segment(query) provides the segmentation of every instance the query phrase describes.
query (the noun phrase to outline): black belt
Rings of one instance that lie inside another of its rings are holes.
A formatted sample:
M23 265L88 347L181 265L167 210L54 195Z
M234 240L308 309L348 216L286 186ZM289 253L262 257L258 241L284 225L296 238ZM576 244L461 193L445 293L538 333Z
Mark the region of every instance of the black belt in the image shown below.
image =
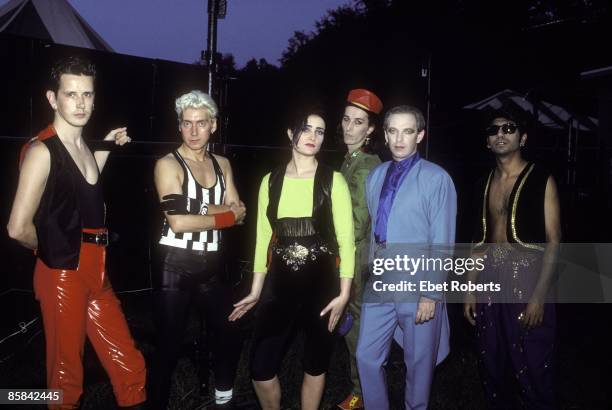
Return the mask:
M82 232L82 241L88 243L92 243L101 246L108 246L109 242L109 240L108 233L104 232L105 233L94 233Z

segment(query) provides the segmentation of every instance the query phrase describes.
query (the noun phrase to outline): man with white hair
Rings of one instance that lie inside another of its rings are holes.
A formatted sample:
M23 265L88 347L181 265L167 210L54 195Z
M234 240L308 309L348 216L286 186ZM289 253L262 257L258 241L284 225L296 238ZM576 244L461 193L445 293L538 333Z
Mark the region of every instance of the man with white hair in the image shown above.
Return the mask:
M443 168L420 157L417 147L425 136L425 118L418 108L406 104L391 108L385 115L383 125L386 143L393 159L376 167L366 179L366 196L372 224L369 261L385 260L385 276L372 275L390 284L407 283L415 287L404 292L379 291L376 284L379 279L371 279L365 287L361 315L361 325L357 350L357 359L365 409L389 409L389 401L383 365L387 362L393 338L403 347L404 362L406 366L404 408L412 410L427 410L435 366L445 358L449 351L449 327L444 294L438 287L422 289L420 283L442 284L447 273L442 269L416 269L410 272L399 267L388 267L387 262L402 257L418 258L424 253L426 257L437 255L435 251L447 249L454 244L456 217L456 193L452 179Z
M196 303L199 314L205 317L215 379L215 397L217 405L226 408L231 405L232 391L241 345L239 329L227 319L233 308L231 287L224 273L224 266L220 257L221 230L242 222L245 216L245 208L235 187L229 160L208 151L208 141L217 128L218 107L210 96L200 91L194 90L177 98L175 106L182 143L178 148L157 161L154 173L156 189L165 215L159 249L160 259L153 278L154 300L154 314L158 331L158 345L154 360L150 389L153 403L158 408L167 408L172 372L176 364L183 333L187 323L191 303Z

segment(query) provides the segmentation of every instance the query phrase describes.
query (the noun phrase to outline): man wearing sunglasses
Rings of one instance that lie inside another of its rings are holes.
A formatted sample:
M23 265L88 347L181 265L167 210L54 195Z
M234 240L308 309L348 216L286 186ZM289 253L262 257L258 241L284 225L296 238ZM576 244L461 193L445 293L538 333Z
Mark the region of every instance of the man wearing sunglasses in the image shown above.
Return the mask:
M473 282L495 281L501 285L501 291L496 294L465 294L464 316L476 329L481 372L488 408L513 408L514 387L506 382L506 369L511 368L515 378L520 385L522 398L525 408L552 409L556 407L554 375L555 315L554 305L546 303L561 238L559 200L554 179L544 168L523 158L521 152L527 141L527 134L524 124L518 115L506 110L492 112L486 130L487 146L495 156L497 165L479 185L476 201L480 206L477 217L478 223L475 230L473 257L484 257L485 267L481 272L471 271L467 278Z

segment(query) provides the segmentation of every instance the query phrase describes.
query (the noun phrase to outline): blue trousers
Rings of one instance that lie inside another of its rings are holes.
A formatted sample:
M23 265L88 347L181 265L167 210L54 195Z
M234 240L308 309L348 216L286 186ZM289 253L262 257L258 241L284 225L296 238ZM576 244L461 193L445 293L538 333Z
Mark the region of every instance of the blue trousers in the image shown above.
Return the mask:
M445 303L436 303L434 319L422 324L414 324L418 303L362 303L361 326L357 351L357 363L362 386L365 409L381 410L389 408L386 379L383 367L389 356L392 341L394 337L403 346L406 369L405 394L405 406L406 410L427 409L432 378L435 366L440 362L440 353L444 356L448 353L448 322Z

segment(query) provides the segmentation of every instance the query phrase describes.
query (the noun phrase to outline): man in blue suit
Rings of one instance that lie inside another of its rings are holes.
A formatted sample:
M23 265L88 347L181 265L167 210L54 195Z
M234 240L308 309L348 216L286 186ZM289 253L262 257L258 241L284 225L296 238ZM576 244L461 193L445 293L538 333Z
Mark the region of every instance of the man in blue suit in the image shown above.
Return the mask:
M362 385L365 409L389 409L388 397L383 366L387 360L393 338L403 347L406 370L405 409L427 409L434 367L447 356L449 349L449 327L443 292L439 288L431 290L420 286L441 284L447 276L442 268L408 270L411 265L398 261L410 258L414 260L432 257L434 249L447 249L455 243L456 193L450 176L439 166L420 158L416 148L426 134L424 116L418 108L403 105L393 108L386 113L384 120L385 139L393 159L378 166L369 175L366 184L366 194L373 227L371 236L369 261L376 266L376 260L387 262L383 275L375 271L368 282L361 314L361 327L357 352L358 367ZM395 292L381 292L381 283L395 280ZM396 285L408 282L413 284L401 287Z

